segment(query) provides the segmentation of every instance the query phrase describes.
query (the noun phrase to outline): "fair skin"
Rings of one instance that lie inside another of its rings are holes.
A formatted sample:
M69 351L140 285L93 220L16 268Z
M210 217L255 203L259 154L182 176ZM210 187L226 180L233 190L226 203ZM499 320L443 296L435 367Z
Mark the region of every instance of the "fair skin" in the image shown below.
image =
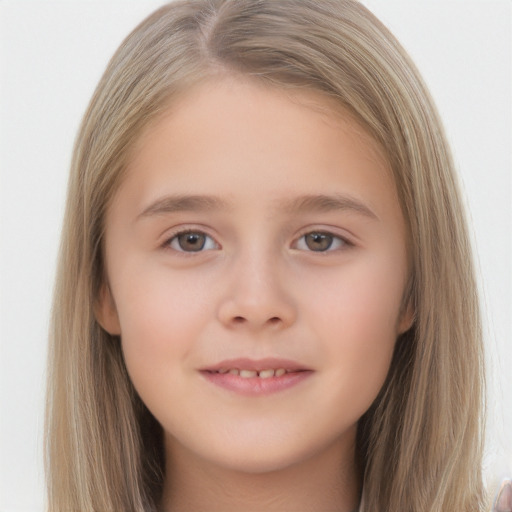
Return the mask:
M375 142L346 115L324 112L333 106L316 92L284 92L246 81L228 78L194 87L146 130L135 147L124 179L107 212L105 247L108 284L104 287L97 315L105 330L120 335L127 368L135 388L164 431L167 470L162 507L165 511L314 510L349 512L357 508L359 485L355 456L356 423L375 399L386 377L397 335L411 327L412 313L399 313L408 274L405 224L385 157Z

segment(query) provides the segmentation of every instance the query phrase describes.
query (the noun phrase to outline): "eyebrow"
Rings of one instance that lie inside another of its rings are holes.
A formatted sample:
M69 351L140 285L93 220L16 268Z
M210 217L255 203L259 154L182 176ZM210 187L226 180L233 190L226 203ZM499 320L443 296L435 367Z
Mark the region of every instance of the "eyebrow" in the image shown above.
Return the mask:
M319 194L321 195L308 195L300 196L291 200L284 205L284 210L291 213L308 212L315 212L348 211L358 213L371 219L378 220L378 217L371 208L364 203L357 199L348 195L335 194L331 195Z
M228 210L228 204L223 200L211 196L201 195L178 195L174 196L167 196L157 200L144 209L137 217L137 219L144 217L156 216L171 213L185 211L198 211L205 212L217 210Z
M303 212L318 212L347 211L354 212L374 220L378 220L378 216L365 204L357 199L347 195L335 194L331 195L321 194L316 195L312 194L297 197L287 201L283 204L279 205L277 209L292 214L297 214ZM205 195L171 195L159 199L152 203L138 215L136 219L185 211L204 212L224 210L225 211L230 209L229 203L216 197Z

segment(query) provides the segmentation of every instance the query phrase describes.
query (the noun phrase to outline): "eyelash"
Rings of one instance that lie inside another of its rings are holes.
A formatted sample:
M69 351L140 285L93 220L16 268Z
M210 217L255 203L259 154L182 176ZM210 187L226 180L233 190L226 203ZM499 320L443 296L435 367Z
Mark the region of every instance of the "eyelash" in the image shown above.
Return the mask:
M203 231L196 229L186 229L173 234L164 244L163 244L165 248L168 248L177 252L187 254L192 254L202 252L206 250L212 250L221 246L209 235ZM204 244L196 251L192 250L188 251L179 246L179 237L186 235L196 235L202 237L204 236L205 238ZM204 249L205 245L212 245L212 243L217 247L208 247ZM173 245L176 241L177 247L173 247ZM209 239L209 242L205 241Z
M295 245L299 245L302 240L302 245L306 247L299 248L299 250L304 250L308 252L325 254L326 253L349 249L350 248L355 246L351 241L344 237L335 234L329 231L323 230L311 230L306 232L305 232L299 237L295 243ZM325 250L315 251L308 247L307 249L307 245L306 236L313 235L321 237L327 237L331 238L330 244L328 246ZM336 246L333 248L333 244Z
M295 248L308 252L325 254L326 253L349 249L355 245L346 238L324 230L312 230L303 233L294 241ZM209 235L202 230L194 229L186 229L175 233L163 243L163 247L181 253L190 255L220 248L220 245ZM185 250L180 245L179 238L185 235L194 235L206 238L198 250ZM314 235L318 237L327 237L331 239L327 247L322 250L316 251L310 248L305 238L310 235ZM302 244L302 247L297 247ZM333 249L333 243L335 246Z

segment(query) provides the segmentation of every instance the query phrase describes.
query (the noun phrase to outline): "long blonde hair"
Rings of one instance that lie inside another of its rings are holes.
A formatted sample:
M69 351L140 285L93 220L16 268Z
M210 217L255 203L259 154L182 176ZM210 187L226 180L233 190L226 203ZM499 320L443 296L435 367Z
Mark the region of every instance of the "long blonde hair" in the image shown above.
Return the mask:
M361 3L351 0L178 0L149 15L124 41L108 65L85 114L74 148L55 294L49 356L47 407L47 465L49 510L54 511L144 511L157 510L163 483L164 465L161 428L142 403L128 378L118 338L108 335L96 322L94 310L104 276L103 251L104 213L121 180L130 152L142 129L192 85L219 74L239 74L273 87L314 89L339 102L383 146L391 166L408 229L412 271L404 302L414 306L415 325L398 339L388 378L375 402L358 423L358 454L363 482L360 512L473 512L484 508L481 468L482 444L483 360L479 308L466 225L450 154L438 114L417 70L391 33Z

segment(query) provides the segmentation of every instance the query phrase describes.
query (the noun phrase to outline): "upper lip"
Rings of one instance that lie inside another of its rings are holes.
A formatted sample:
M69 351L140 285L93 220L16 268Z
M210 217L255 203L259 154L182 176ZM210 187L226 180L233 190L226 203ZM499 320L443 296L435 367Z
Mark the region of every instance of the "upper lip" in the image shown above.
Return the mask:
M249 358L239 358L235 359L224 360L213 365L202 368L201 371L207 371L214 372L223 369L234 369L260 371L270 369L284 369L290 371L303 371L311 369L302 364L293 360L277 358L251 359Z

